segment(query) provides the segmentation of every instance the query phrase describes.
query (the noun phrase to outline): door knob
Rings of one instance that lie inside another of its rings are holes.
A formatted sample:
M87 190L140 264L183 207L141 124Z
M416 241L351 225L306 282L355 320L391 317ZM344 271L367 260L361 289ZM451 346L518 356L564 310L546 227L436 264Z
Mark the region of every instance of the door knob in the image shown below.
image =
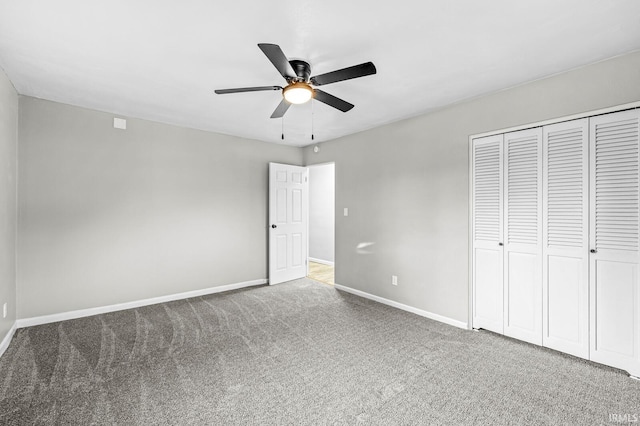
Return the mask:
M591 249L590 252L595 254L596 252L597 254L597 250L595 249Z
M271 226L273 229L277 228L277 225L276 224L272 224Z

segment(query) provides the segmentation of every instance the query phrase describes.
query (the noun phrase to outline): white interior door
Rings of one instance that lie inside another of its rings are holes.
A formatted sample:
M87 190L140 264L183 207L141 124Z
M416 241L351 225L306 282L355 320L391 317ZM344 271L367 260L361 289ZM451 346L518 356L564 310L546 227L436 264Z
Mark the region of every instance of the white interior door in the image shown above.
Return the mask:
M472 185L472 225L473 247L472 255L473 281L472 285L473 291L473 328L482 328L503 334L503 246L502 242L503 220L502 166L503 156L503 135L497 135L473 140L472 151L473 176Z
M543 345L579 357L589 359L589 255L588 241L589 206L588 173L589 167L588 142L589 120L585 118L543 127L543 334Z
M542 159L542 128L535 128L504 134L505 161L504 172L505 185L504 244L504 334L519 339L536 344L542 344Z
M631 375L640 376L640 292L638 283L639 275L639 237L640 179L639 174L640 110L619 112L590 118L590 159L591 165L590 188L590 211L591 215L590 242L590 265L591 323L590 356L592 360L627 370Z
M308 226L308 169L304 167L274 163L269 163L269 284L276 284L307 276Z

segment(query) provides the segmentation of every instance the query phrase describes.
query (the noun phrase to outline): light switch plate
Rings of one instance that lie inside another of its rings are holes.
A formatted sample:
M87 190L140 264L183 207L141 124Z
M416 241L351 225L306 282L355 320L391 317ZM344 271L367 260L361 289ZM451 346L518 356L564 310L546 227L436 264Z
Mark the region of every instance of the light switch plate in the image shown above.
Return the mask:
M348 208L345 207L344 210L344 215L345 217L348 216Z

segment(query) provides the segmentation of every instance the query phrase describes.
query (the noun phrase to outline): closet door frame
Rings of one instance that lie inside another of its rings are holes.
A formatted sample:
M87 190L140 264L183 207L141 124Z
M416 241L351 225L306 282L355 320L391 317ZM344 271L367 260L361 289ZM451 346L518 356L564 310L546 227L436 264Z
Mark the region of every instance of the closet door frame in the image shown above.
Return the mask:
M480 328L474 321L474 305L475 295L474 272L475 258L474 254L473 207L473 146L474 140L487 137L503 135L506 133L561 123L581 119L588 119L606 114L628 111L635 111L636 114L640 113L640 101L628 103L584 112L567 116L506 128L470 135L468 140L469 146L469 276L469 287L468 312L469 318L468 329ZM593 295L596 290L594 286L595 282L592 276L594 272L593 263L597 261L599 253L593 254L589 253L589 266L589 356L591 360L627 370L632 375L640 377L640 332L636 334L637 340L634 345L638 358L622 363L601 358L594 350L595 317L592 312L596 311L596 303ZM635 324L640 324L640 294L636 294L634 301L638 307L635 312L636 318ZM592 219L590 215L589 220L589 238L592 238L593 232L591 225ZM640 293L640 284L638 282L637 293ZM590 240L588 248L593 248ZM561 351L571 353L565 349Z

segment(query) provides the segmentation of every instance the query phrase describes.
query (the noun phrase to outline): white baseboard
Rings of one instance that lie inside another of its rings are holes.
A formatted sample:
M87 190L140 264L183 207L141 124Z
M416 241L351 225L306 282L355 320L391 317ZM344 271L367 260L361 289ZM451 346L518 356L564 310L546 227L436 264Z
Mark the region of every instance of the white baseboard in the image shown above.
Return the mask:
M17 325L15 321L14 322L12 326L4 338L0 343L0 357L2 356L8 347L17 328Z
M312 262L318 263L331 266L334 266L334 262L326 260L310 257L308 257L308 260Z
M233 290L253 286L269 283L267 279L258 279L254 280L214 287L152 298L129 302L99 307L71 311L54 314L35 317L20 319L16 321L17 328L21 328L62 321L95 315L140 307L184 299Z
M368 299L390 306L403 310L434 320L463 329L468 329L468 324L464 322L426 311L407 305L358 290L338 284L334 284L334 288Z

